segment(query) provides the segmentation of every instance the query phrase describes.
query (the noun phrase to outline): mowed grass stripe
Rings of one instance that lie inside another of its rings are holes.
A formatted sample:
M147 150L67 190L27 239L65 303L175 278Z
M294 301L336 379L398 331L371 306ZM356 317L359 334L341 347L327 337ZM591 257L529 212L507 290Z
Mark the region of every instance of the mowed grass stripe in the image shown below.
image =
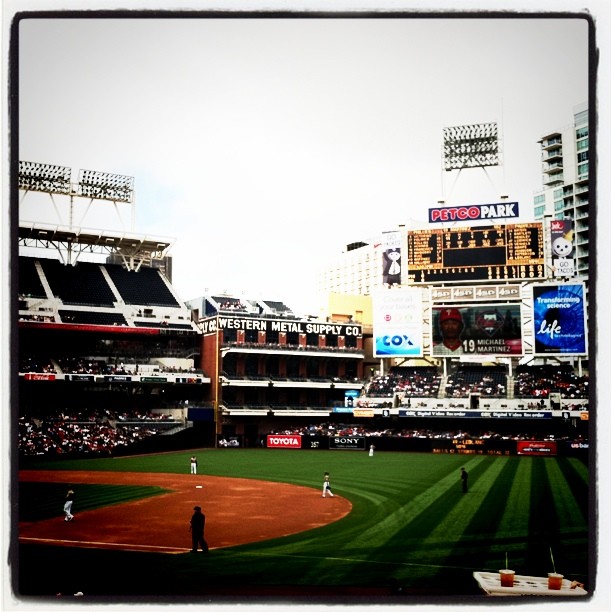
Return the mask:
M510 465L515 466L513 477L504 497L505 508L498 526L498 532L505 535L508 552L514 548L523 547L529 533L529 523L528 519L531 505L531 485L532 471L531 460L525 457L521 458L517 457L510 460ZM509 545L514 541L514 546Z
M566 478L567 470L562 470L560 462L554 461L555 462L547 461L545 465L548 478L551 485L551 490L554 500L554 505L559 518L559 522L564 532L570 532L584 525L586 517L581 504L579 500L586 497L586 490L582 486L577 490L573 490Z
M168 493L167 489L156 486L69 484L32 482L20 482L19 487L19 520L26 521L37 521L62 516L66 492L72 488L75 492L75 500L72 511L76 514L81 512L111 505L134 501L148 497Z

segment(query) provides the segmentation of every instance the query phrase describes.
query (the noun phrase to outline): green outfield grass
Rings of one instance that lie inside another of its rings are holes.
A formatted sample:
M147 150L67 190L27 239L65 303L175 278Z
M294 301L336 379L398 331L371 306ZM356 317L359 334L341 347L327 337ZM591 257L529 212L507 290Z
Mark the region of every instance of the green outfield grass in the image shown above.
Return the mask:
M280 594L284 597L342 597L362 595L381 599L402 587L403 596L441 596L444 600L479 595L472 571L496 571L508 563L518 573L544 576L551 570L551 549L557 570L591 588L594 571L590 546L594 526L589 527L589 482L586 464L574 458L391 453L378 453L371 459L364 451L312 451L224 449L199 451L199 474L288 482L319 489L323 472L330 471L335 492L353 502L353 512L336 523L291 536L212 552L210 556L170 555L83 550L29 545L19 547L17 575L20 593L35 596L79 590L98 597L204 597L261 593L268 597ZM188 473L190 451L141 457L36 463L36 469L69 469ZM117 503L118 487L89 487L87 498L96 498L96 503ZM458 471L463 467L469 472L469 493L462 494ZM126 496L157 493L156 490L126 491ZM28 499L35 495L28 483ZM286 512L299 512L299 508L285 508ZM112 573L95 569L113 567Z

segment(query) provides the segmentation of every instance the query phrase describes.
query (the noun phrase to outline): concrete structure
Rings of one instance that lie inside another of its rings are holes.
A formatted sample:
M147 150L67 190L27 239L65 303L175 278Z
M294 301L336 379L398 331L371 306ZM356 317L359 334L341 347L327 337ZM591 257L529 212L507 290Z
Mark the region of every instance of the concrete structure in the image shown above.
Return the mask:
M576 272L579 277L588 277L589 253L589 124L588 105L584 103L574 108L573 123L557 130L545 134L539 141L542 157L542 190L534 195L534 219L539 220L546 218L556 220L572 220L574 228L574 244L576 255Z

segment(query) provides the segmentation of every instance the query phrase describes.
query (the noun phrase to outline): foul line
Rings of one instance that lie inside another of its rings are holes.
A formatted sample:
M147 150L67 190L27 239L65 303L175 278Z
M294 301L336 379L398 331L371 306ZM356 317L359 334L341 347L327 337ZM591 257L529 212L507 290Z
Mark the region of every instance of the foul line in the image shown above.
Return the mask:
M119 543L92 541L75 540L46 538L24 537L18 539L23 542L47 543L66 544L76 546L83 546L100 548L109 547L113 547L136 550L145 549L163 550L168 551L186 552L190 549L187 547L181 548L177 547L140 544Z
M443 565L419 563L382 561L354 558L321 556L297 555L268 553L248 552L243 554L254 556L297 558L313 560L334 561L338 561L352 563L360 563L395 566L418 567L422 567L440 569L466 569L476 571L485 571L480 568L467 568L464 566Z

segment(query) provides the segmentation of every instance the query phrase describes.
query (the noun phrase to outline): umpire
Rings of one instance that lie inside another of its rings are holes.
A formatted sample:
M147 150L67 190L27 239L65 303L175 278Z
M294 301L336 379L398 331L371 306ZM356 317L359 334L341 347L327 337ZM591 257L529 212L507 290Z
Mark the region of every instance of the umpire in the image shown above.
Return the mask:
M204 537L205 521L205 517L200 506L194 506L194 513L191 518L190 523L190 528L192 539L192 547L191 552L197 552L200 546L203 552L208 553L209 551L207 543Z

